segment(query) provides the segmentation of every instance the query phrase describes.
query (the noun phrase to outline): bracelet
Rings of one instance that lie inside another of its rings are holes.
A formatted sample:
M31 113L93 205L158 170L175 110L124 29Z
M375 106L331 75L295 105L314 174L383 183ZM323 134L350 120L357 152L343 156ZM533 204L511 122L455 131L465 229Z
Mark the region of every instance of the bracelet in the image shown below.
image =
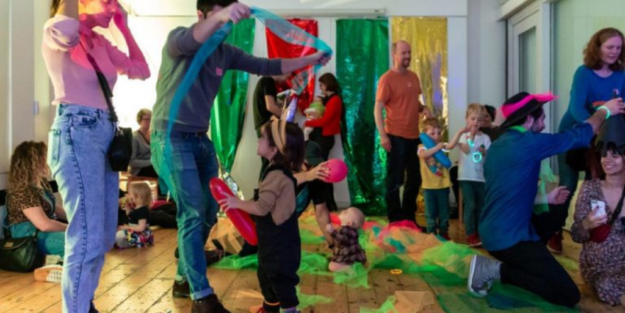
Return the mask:
M602 105L597 108L597 110L601 110L601 109L605 110L606 114L605 120L606 119L607 119L611 116L611 112L610 111L606 106Z

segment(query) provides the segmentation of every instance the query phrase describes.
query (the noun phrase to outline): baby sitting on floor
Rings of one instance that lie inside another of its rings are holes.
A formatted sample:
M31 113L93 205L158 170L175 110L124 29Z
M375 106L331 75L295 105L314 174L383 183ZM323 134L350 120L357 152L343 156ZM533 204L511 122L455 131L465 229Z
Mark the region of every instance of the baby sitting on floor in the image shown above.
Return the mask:
M338 229L334 229L333 224L328 224L326 231L330 234L334 241L333 256L329 265L329 270L333 272L344 270L348 268L356 262L366 263L366 256L365 252L360 245L358 239L359 235L358 231L363 225L365 220L365 216L358 208L350 207L339 214L341 225Z

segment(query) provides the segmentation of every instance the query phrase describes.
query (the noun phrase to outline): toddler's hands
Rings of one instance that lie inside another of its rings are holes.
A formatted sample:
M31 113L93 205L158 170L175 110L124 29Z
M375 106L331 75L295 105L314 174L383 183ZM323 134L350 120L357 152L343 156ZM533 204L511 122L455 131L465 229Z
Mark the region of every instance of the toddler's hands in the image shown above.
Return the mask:
M224 212L226 212L231 209L236 208L238 207L238 203L239 199L233 196L228 195L227 197L220 200L218 202L221 208Z
M321 163L311 170L311 172L313 179L326 180L329 175L329 169L327 166L327 162L322 162L324 163Z

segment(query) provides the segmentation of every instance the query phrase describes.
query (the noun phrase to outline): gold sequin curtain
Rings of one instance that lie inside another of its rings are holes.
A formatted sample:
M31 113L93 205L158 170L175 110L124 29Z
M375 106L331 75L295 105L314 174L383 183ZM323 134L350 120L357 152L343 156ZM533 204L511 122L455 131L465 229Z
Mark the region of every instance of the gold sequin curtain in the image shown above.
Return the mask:
M410 44L412 52L412 59L410 69L418 74L421 83L423 102L435 115L444 126L445 131L447 129L448 115L448 104L447 81L448 76L447 63L447 18L425 17L395 17L391 19L391 37L392 42L403 40Z

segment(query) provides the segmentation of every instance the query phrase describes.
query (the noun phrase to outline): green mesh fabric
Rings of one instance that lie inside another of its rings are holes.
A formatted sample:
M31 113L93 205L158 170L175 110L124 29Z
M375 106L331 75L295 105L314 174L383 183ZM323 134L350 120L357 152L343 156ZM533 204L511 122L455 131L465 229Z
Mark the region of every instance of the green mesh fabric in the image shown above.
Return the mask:
M360 313L398 313L394 306L395 302L395 296L391 296L387 298L387 299L382 305L379 309L366 308L362 307L360 309Z
M320 275L332 275L328 270L328 263L329 265L328 257L322 254L319 254L303 250L302 253L302 257L300 266L298 270L299 275L307 274Z
M227 256L217 263L212 266L219 269L235 270L246 269L258 269L258 257L255 253L254 255L250 255L245 257L241 257L237 255Z
M321 236L308 229L300 229L300 235L302 244L321 244L325 242L325 238L322 234Z
M297 294L299 302L298 308L299 310L303 310L309 307L315 307L316 305L323 304L328 304L334 302L334 299L331 298L318 295L309 295L301 293L301 291L299 287L297 287Z
M355 263L355 264L343 271L337 272L334 273L334 283L339 284L345 285L349 287L354 288L363 287L369 289L370 287L368 280L368 274L369 270L364 267L361 263Z
M306 274L329 275L328 268L328 258L324 255L306 251L302 251L302 257L298 274L301 275ZM231 270L250 269L258 269L258 257L256 254L243 257L236 255L229 256L224 258L219 262L214 265L215 268Z
M479 254L479 252L465 245L458 244L448 241L436 247L430 248L424 252L422 260L422 265L431 265L438 266L446 270L447 272L455 274L463 278L468 278L469 268L472 255Z
M367 254L367 265L356 263L346 271L335 273L328 272L329 251L319 252L302 251L302 259L298 275L333 275L334 283L345 285L351 288L371 288L367 273L372 269L401 270L401 275L417 275L436 290L437 300L442 308L447 312L534 312L577 312L573 310L553 305L531 293L509 285L495 284L486 299L472 297L466 290L466 282L471 255L482 253L465 245L449 242L442 242L434 236L422 234L416 231L405 228L396 228L388 229L383 221L369 218L370 227L360 232L359 242ZM313 214L300 219L302 241L314 244L323 244L324 240ZM241 258L237 255L226 257L214 266L218 268L235 270L242 269L257 269L258 257L254 255ZM301 309L323 303L329 303L332 299L319 296L305 295L300 294ZM394 307L395 297L390 297L379 309L361 308L360 313L389 312L396 312ZM577 263L567 258L557 257L558 261L569 271L578 271L579 267Z
M506 310L514 309L515 312L579 312L579 309L571 309L564 307L555 305L550 303L538 296L525 290L514 286L496 283L490 291L487 297L487 302L490 307L495 309Z

